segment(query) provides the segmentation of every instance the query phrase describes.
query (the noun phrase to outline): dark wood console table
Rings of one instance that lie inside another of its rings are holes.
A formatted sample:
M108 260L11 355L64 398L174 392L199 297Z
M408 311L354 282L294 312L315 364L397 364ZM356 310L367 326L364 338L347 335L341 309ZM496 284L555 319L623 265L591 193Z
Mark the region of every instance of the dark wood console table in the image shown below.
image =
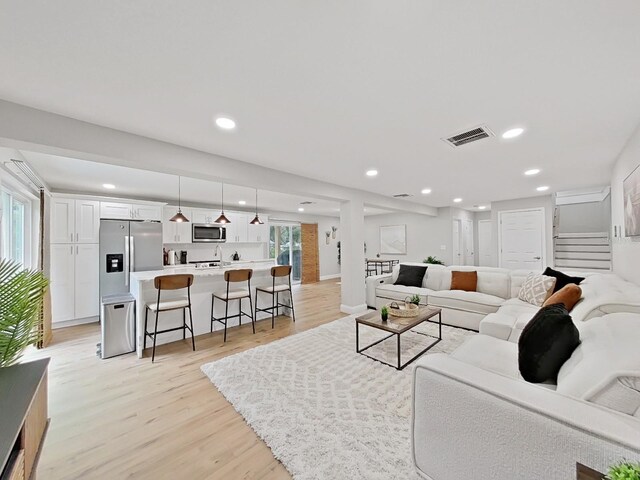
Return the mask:
M0 480L35 479L35 470L41 447L48 425L48 395L47 391L48 381L47 370L50 359L42 359L0 369Z

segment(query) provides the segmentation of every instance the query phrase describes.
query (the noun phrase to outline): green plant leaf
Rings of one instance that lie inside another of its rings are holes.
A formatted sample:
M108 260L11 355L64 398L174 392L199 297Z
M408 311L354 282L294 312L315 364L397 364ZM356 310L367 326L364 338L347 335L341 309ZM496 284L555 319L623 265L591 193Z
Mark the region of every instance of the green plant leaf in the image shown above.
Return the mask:
M3 258L0 262L0 367L6 367L15 364L20 358L25 348L38 342L40 334L37 328L44 293L48 285L48 281L41 272L24 269L20 264Z

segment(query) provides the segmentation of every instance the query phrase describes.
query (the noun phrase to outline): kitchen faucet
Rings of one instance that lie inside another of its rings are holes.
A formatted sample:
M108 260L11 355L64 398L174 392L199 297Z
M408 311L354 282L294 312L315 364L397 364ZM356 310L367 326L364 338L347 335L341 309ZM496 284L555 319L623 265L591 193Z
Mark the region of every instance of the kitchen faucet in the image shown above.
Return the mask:
M222 265L223 259L223 252L221 246L218 244L217 243L214 253L214 259L218 257L218 253L219 254L219 258Z

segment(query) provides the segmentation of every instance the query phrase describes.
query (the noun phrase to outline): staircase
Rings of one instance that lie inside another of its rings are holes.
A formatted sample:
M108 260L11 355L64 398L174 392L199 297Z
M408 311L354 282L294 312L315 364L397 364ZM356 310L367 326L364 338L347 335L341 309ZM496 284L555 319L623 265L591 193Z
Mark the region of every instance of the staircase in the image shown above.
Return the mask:
M554 255L556 267L577 270L583 269L588 270L611 271L611 247L609 234L606 232L598 232L596 233L571 233L557 234L554 239Z

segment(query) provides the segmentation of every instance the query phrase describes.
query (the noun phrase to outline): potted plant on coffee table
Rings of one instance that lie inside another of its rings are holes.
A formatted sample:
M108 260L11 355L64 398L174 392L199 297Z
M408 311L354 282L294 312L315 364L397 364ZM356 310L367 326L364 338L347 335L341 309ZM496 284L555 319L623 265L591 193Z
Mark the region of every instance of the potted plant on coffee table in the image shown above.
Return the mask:
M49 282L41 272L25 269L21 264L4 258L0 263L0 367L6 367L16 364L26 348L37 343L40 338L40 333L37 328L44 294Z
M388 308L387 306L383 306L381 309L380 314L381 312L381 318L383 322L386 322L388 318Z

